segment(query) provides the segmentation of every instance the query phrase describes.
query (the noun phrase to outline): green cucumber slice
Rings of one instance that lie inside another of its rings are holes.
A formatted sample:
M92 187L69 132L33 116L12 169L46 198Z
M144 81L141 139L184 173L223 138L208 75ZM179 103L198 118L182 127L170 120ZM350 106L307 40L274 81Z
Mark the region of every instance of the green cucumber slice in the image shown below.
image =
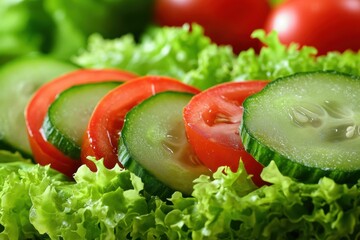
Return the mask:
M18 151L27 157L31 156L31 149L28 140L24 115L24 110L29 100L35 91L43 84L63 74L78 69L75 65L48 57L40 56L35 56L31 57L26 57L11 61L1 67L0 72L0 148L12 151Z
M244 110L242 123L240 127L241 137L246 150L251 154L262 164L268 165L273 159L282 173L304 182L316 182L323 176L329 177L340 183L356 183L360 175L360 77L333 72L312 72L310 73L300 73L273 81L260 92L246 99L243 105Z
M111 90L120 85L120 82L103 82L99 83L93 83L76 85L65 90L61 93L50 106L42 126L42 130L46 140L52 144L66 155L74 159L79 159L80 157L82 140L86 130L87 124L95 106L103 96Z
M176 190L180 191L185 194L191 194L193 187L193 180L203 174L209 175L210 171L200 163L192 152L186 138L182 112L184 107L189 101L193 95L188 93L178 92L162 92L151 97L141 103L128 112L126 116L119 143L119 160L123 166L143 179L145 192L164 198L168 197Z

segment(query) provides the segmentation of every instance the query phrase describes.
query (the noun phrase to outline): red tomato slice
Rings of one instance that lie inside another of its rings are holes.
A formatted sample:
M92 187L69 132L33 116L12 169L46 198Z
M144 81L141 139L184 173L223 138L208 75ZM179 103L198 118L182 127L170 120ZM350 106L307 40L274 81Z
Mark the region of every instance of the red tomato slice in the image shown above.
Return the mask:
M263 167L248 153L244 149L239 134L239 128L243 113L242 104L247 97L261 90L269 81L247 81L245 82L234 82L221 84L208 89L193 97L189 103L185 108L183 113L188 140L199 160L212 171L216 171L221 166L229 166L232 171L237 171L240 159L241 158L248 173L253 175L253 182L259 186L264 184L260 177L260 174Z
M108 168L113 168L118 162L117 152L119 135L122 128L126 113L132 108L149 97L157 93L165 91L179 91L197 94L201 91L191 86L185 84L177 80L165 77L155 76L145 76L125 83L111 91L99 102L92 115L89 122L86 134L82 147L81 159L86 164L94 171L96 170L95 164L87 159L88 156L93 156L97 159L104 158L104 165Z
M114 81L125 81L137 77L134 74L118 70L106 69L108 70L78 70L62 76L40 87L29 102L27 107L25 110L25 117L30 144L35 161L42 165L51 165L51 167L65 174L70 177L77 169L81 165L81 161L72 159L65 155L50 143L46 141L41 132L42 124L48 109L59 93L68 88L75 85L93 82Z

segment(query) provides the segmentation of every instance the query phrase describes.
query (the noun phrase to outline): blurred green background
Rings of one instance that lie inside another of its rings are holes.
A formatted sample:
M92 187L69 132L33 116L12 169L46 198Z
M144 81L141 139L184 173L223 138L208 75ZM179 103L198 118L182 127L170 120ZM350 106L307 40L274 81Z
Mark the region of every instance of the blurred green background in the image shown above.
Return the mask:
M80 49L85 46L88 36L93 33L99 33L105 38L115 38L123 35L127 33L132 33L137 39L151 21L152 17L152 12L153 0L41 0L0 0L0 64L4 63L19 56L28 54L39 53L50 55L56 58L66 60Z

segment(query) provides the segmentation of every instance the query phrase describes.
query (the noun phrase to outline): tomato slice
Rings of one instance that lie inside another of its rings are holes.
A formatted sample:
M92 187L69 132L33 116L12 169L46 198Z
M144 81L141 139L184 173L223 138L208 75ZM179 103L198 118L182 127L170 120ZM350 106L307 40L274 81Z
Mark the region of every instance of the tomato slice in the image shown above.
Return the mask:
M193 97L189 103L185 108L183 114L186 132L189 142L200 161L211 170L215 171L221 166L229 166L232 171L237 171L240 159L241 158L248 173L253 175L253 182L259 186L264 184L260 177L260 174L263 167L250 154L246 152L242 144L239 134L239 126L241 122L243 110L242 105L243 101L249 96L261 90L269 81L256 81L234 82L221 84L208 89Z
M65 155L50 143L46 141L41 132L41 128L48 109L59 93L68 88L75 85L94 82L113 81L125 81L137 77L136 75L125 71L111 69L101 70L95 70L81 69L61 76L41 86L31 99L28 104L25 110L25 118L30 145L35 161L41 165L46 165L50 164L52 168L61 172L70 177L72 177L73 174L81 164L80 160L72 159Z
M98 103L90 119L82 147L81 157L82 161L90 167L94 172L96 169L95 165L86 158L91 155L97 159L104 158L104 165L108 168L113 168L118 162L117 152L119 135L123 125L126 113L132 108L149 97L157 93L165 91L179 91L197 94L201 91L191 86L185 84L175 79L157 76L145 76L125 83L111 91Z

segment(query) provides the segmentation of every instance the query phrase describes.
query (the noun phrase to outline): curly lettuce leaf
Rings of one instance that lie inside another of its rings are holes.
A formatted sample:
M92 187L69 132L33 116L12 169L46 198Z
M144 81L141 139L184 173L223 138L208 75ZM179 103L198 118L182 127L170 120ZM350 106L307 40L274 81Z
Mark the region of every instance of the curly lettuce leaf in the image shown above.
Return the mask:
M170 199L163 201L156 197L143 195L143 184L140 178L121 168L106 169L102 160L96 161L97 172L90 171L86 166L82 166L74 176L74 181L70 181L61 174L49 168L30 163L19 155L3 151L0 154L0 239L161 239L340 239L355 239L359 237L360 227L360 185L350 187L338 184L327 178L321 179L318 184L303 184L281 174L273 162L263 170L262 177L272 185L256 188L241 163L237 172L233 172L228 168L220 168L212 177L200 176L196 181L192 196L186 197L176 191Z
M148 207L146 199L141 193L143 186L141 180L129 172L118 167L118 166L108 171L103 165L101 160L95 162L99 171L93 172L85 166L81 167L74 176L75 182L58 186L54 185L47 186L44 190L40 188L34 188L30 190L31 200L33 205L30 211L30 221L38 230L42 234L47 234L51 239L56 239L60 236L64 239L127 239L131 234L134 219L142 215L148 214Z
M32 239L41 236L29 220L29 210L32 206L31 198L29 194L31 186L35 186L39 187L47 184L51 182L65 181L65 177L63 175L56 172L48 167L42 167L35 165L29 160L25 159L19 154L1 150L0 153L0 232L0 239Z
M298 72L322 70L334 70L351 74L360 75L360 54L348 51L344 53L331 52L324 56L317 56L317 49L310 47L303 47L293 44L287 47L281 44L275 31L267 35L263 30L258 30L253 33L253 37L258 39L265 45L258 55L253 49L241 52L237 56L233 54L231 48L227 46L217 46L204 36L202 28L197 25L185 25L180 28L151 28L137 44L130 34L114 40L106 40L98 35L94 35L90 38L87 50L75 57L73 61L83 67L94 68L118 68L134 72L140 75L156 74L171 76L201 89L205 89L223 82L262 79L271 80Z
M209 38L205 37L202 28L197 25L193 25L190 30L190 25L185 25L181 28L170 27L164 28L153 27L147 31L138 44L131 34L114 40L107 40L98 35L93 35L89 40L88 50L73 59L80 66L91 68L118 68L127 70L142 75L165 75L180 79L202 89L204 89L215 84L231 80L231 74L234 58L234 56L230 47L219 47L211 43Z
M315 48L309 46L305 46L301 48L296 44L292 44L288 46L282 45L279 40L275 31L267 34L262 30L257 30L251 35L254 37L259 39L264 45L259 54L257 54L252 50L245 51L241 52L237 58L233 71L234 79L238 80L259 79L267 79L272 80L299 72L315 71L322 70L333 70L355 75L360 75L360 52L347 51L343 53L335 52L330 52L326 55L322 56L316 56L317 52Z
M351 187L344 185L336 184L332 179L322 178L318 184L306 184L295 182L290 178L282 175L273 162L265 168L262 175L265 180L272 184L252 191L244 181L237 181L241 178L241 172L245 170L240 168L238 173L226 175L219 171L214 180L202 177L198 181L193 194L195 198L185 198L175 193L171 200L174 204L174 209L167 214L164 219L169 231L168 235L175 239L356 239L360 237L360 209L359 204L360 196L359 185ZM242 188L243 192L235 191Z
M110 170L106 169L101 160L96 162L99 171L93 173L85 166L80 168L74 177L75 181L71 181L61 174L56 172L50 168L30 163L19 155L3 151L0 155L0 179L1 183L0 194L0 239L7 239L114 239L126 239L137 233L145 239L144 235L148 226L152 224L154 218L150 218L150 223L145 222L150 209L147 203L147 199L141 194L143 187L141 180L129 172L117 167ZM137 223L137 228L133 229L134 223Z

